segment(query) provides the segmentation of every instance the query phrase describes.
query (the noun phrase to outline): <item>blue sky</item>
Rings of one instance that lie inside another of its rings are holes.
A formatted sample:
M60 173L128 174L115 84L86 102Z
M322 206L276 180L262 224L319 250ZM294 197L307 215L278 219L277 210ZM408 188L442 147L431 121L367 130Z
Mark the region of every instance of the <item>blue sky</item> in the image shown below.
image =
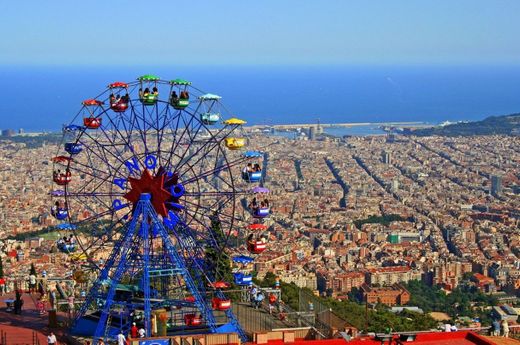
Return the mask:
M150 0L146 1L101 0L83 1L60 0L44 1L26 0L0 3L0 64L105 65L235 64L256 65L316 64L517 64L520 59L520 45L518 39L520 32L520 0L480 0L323 0L199 1Z

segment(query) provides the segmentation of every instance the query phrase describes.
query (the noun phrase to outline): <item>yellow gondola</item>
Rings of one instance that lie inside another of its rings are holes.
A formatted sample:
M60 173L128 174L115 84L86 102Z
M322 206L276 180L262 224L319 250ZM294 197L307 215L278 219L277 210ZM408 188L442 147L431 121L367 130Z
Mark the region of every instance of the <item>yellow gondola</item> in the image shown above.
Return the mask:
M225 138L225 145L228 149L233 150L237 150L245 146L245 138L241 138L229 137L227 138Z
M75 253L70 255L70 258L75 261L82 261L87 260L87 255L84 253Z
M241 125L246 124L246 121L236 118L231 118L229 119L224 121L223 123L227 125Z

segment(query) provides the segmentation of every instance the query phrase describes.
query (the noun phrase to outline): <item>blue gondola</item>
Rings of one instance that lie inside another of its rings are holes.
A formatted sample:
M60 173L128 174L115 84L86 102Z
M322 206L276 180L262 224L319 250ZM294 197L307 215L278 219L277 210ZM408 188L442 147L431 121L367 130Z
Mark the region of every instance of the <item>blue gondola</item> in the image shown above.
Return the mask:
M220 114L218 113L212 113L206 112L208 113L202 113L201 116L201 122L206 125L212 125L216 123L220 120Z
M253 172L242 172L242 177L244 181L251 183L258 182L261 180L262 176L262 172L260 171L257 171Z
M270 211L269 208L265 207L263 208L259 208L253 211L253 217L256 218L264 218L268 216L269 216Z
M83 128L82 126L74 125L68 125L62 128L65 132L69 132L78 131L82 129Z
M243 264L248 264L254 261L254 258L247 256L243 255L239 255L232 258L232 261L236 263Z
M75 244L72 244L58 243L57 246L60 251L66 253L71 253L75 251L76 249L76 248Z
M64 148L68 153L72 155L79 154L82 150L82 144L78 143L65 143Z
M73 230L77 229L77 226L73 224L67 223L61 223L56 226L57 229L62 230Z
M76 249L75 245L71 244L64 244L64 245L57 246L59 250L65 253L71 253L75 251Z
M259 158L263 156L263 153L258 151L247 151L242 155L246 158Z
M234 273L234 281L236 285L243 286L251 286L253 282L252 279L252 275L250 274L245 274L241 272L236 272L238 273Z
M60 208L54 209L55 208L51 209L51 213L55 218L59 220L63 220L67 218L68 216L68 210L65 208Z
M65 192L62 190L53 190L50 194L55 197L60 197L65 195Z

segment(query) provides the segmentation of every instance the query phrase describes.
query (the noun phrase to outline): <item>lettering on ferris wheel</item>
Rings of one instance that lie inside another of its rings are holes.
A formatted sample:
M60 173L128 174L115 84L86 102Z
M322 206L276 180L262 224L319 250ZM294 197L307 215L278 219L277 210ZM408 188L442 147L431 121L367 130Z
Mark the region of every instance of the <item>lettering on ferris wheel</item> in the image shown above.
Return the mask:
M132 157L132 158L125 161L125 165L128 169L129 175L138 174L141 172L141 168L139 162L136 157ZM172 230L179 221L177 214L170 210L168 213L168 217L163 217L163 222L166 227ZM157 157L150 154L145 157L144 162L145 167L150 170L154 169L157 165ZM128 206L128 203L124 203L119 199L114 199L112 203L113 210L116 211ZM123 190L126 190L127 178L114 178L113 183L119 187Z

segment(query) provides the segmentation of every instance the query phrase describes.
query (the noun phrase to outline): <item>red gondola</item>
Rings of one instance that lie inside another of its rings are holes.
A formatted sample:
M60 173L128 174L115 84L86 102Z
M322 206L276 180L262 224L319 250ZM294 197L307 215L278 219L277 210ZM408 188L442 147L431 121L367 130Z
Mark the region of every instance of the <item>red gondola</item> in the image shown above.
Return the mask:
M56 163L65 163L73 160L72 158L64 156L57 156L52 158L52 161Z
M123 82L115 82L108 85L108 87L112 89L113 88L128 88L128 84Z
M122 101L120 98L120 100L110 104L111 109L115 112L123 112L127 110L128 108L128 102Z
M254 231L265 231L267 228L267 226L263 224L257 223L252 224L248 225L248 229Z
M276 294L275 296L273 293L270 293L268 299L270 304L274 304L277 300Z
M231 300L229 299L224 299L216 297L215 296L212 300L212 307L214 310L223 311L227 310L231 308Z
M194 303L196 300L194 296L189 296L185 298L185 301Z
M252 241L248 241L247 247L248 251L254 254L259 254L263 252L267 247L267 243L263 241L259 240L254 240Z
M231 287L231 284L229 282L221 281L217 281L213 283L210 283L210 286L216 289L226 289Z
M184 321L186 326L198 326L202 324L202 317L195 314L186 314L184 317Z
M85 106L99 106L104 104L103 102L95 99L88 99L84 101L81 103Z
M83 119L84 126L89 129L96 129L100 127L102 122L102 120L101 118L91 117L87 117Z
M67 185L71 180L71 175L70 171L65 172L67 173L62 173L54 172L53 176L53 180L56 184L61 185Z

